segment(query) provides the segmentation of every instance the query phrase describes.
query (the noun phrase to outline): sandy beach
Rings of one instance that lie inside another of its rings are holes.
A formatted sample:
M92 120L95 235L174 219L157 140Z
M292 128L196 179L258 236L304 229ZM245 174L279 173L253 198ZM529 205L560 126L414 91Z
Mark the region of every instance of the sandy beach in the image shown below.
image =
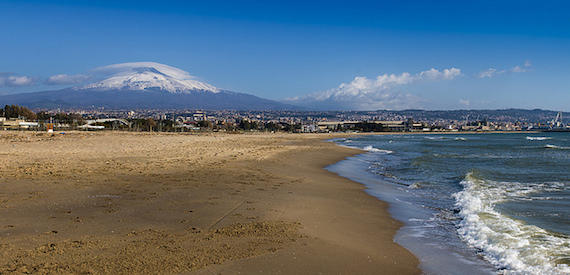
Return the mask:
M117 132L86 132L46 133L1 131L0 136L0 274L10 273L21 274L34 273L65 274L73 273L118 274L256 274L420 274L417 258L392 240L401 224L390 217L385 203L370 196L363 191L363 186L322 169L360 151L341 147L325 141L330 135L272 134L204 134L200 135Z

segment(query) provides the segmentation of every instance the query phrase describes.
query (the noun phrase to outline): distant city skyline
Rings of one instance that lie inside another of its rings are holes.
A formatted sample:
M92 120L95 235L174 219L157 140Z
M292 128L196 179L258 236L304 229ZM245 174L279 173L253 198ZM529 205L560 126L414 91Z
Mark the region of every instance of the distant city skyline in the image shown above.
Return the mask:
M407 109L412 108L431 110L520 108L570 111L570 70L568 64L570 57L570 21L568 5L559 1L322 1L94 1L55 0L51 1L9 1L0 1L0 24L4 25L0 47L0 95L62 89L95 80L96 68L131 62L156 62L177 68L192 75L194 79L225 90L247 93L264 98L311 107L345 110Z

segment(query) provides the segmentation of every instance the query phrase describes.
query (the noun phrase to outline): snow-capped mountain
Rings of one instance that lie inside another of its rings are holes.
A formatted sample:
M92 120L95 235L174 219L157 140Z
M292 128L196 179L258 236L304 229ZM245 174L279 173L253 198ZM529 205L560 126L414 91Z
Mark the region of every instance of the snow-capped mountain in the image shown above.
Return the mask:
M108 72L119 71L108 78L98 82L86 84L72 89L77 90L129 90L152 91L161 91L175 94L192 93L192 91L204 91L216 93L220 92L219 89L211 85L191 79L191 77L188 73L176 68L162 64L151 62L138 62L134 63L125 63L103 67L93 70L96 72Z
M32 108L96 108L103 107L107 109L229 109L252 110L284 110L299 109L297 107L261 98L248 94L226 91L196 80L188 72L163 64L151 62L137 62L117 64L98 68L90 71L94 76L105 76L98 81L61 90L0 96L0 105L7 104L15 104Z

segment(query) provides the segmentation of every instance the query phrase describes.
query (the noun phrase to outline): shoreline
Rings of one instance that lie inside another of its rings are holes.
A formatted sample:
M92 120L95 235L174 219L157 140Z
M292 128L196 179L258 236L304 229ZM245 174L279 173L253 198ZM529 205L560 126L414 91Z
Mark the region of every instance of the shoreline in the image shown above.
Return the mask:
M333 142L325 141L331 137L319 137L318 140L309 141L321 147L318 151L308 152L307 151L291 153L297 163L286 163L276 168L273 172L288 173L292 170L299 174L309 186L303 187L297 195L303 195L302 200L298 197L287 206L287 219L300 220L309 239L300 246L288 248L278 252L235 261L218 266L209 267L191 274L210 274L233 273L237 270L246 274L261 272L273 274L278 273L291 274L314 273L330 274L334 273L351 274L420 274L419 261L417 257L394 241L394 237L403 224L389 215L387 203L367 193L364 185L324 169L349 157L364 153L362 150L339 146ZM336 198L333 194L342 196ZM345 222L339 223L344 218Z
M338 141L352 148L370 148L368 154L358 155L330 167L328 169L342 176L363 184L367 188L366 192L375 197L390 204L389 210L393 217L405 224L395 237L395 241L406 248L419 258L422 271L431 274L490 274L498 272L498 268L482 257L479 251L471 246L457 233L460 227L455 222L458 218L447 214L454 213L453 203L446 200L454 197L446 192L439 196L429 186L429 182L439 182L438 173L433 173L434 178L421 176L413 177L414 164L409 164L410 154L415 158L411 160L421 159L415 154L422 148L426 148L426 155L439 153L443 155L450 151L441 150L440 139L432 139L428 134L420 140L411 137L407 137L400 140L394 140L397 145L393 145L391 137L363 139L352 138L346 142ZM448 147L454 147L456 137L446 138ZM456 188L451 181L450 189L452 193L461 191L460 185ZM423 159L424 162L437 163L437 160ZM424 138L429 143L434 143L431 147L422 142ZM525 135L513 135L523 141ZM423 146L410 147L414 142ZM418 161L417 167L423 168L422 162ZM399 171L391 176L391 171ZM463 136L472 141L478 140Z
M392 240L401 225L387 212L387 204L366 193L363 185L322 169L360 151L323 141L331 136L272 134L248 135L191 135L112 133L72 133L56 136L14 133L1 134L4 141L0 146L3 162L0 202L0 245L3 249L0 271L13 272L101 272L190 273L194 274L254 272L275 273L349 273L420 274L418 258Z

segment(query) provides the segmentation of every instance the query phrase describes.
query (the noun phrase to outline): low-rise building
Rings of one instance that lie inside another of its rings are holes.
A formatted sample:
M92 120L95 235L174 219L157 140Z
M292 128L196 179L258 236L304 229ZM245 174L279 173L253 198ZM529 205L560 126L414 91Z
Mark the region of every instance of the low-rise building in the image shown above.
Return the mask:
M34 122L27 122L23 120L19 119L12 118L10 119L2 118L2 120L0 120L1 129L6 130L13 130L28 129L32 127L38 127L40 123Z

